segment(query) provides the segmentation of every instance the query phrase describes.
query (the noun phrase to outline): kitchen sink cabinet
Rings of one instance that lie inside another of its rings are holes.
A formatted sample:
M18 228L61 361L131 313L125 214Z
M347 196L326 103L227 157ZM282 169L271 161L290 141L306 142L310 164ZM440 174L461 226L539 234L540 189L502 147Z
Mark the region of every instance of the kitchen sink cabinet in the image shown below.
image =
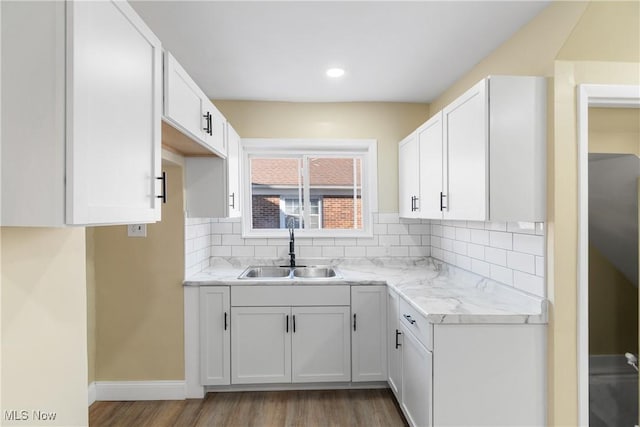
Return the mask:
M164 58L164 120L171 125L221 158L226 156L225 138L226 126L226 120L213 104L178 62L171 53L165 51Z
M199 288L200 294L200 361L201 385L230 385L230 314L230 291L228 286L208 286Z
M387 293L386 286L351 286L351 296L352 330L351 334L352 350L352 382L377 381L387 381L387 331L386 310Z
M407 139L399 142L399 156L412 159L400 165L400 216L452 220L503 221L545 221L546 157L546 83L543 77L511 76L491 76L479 82L435 115L408 138L418 141L410 154L402 155ZM411 199L413 211L401 210L408 193L418 197L417 204ZM414 176L402 179L407 170Z
M160 41L126 2L112 1L88 2L2 2L2 226L44 226L89 225L154 222L160 220L161 159L162 54Z
M351 381L350 362L349 308L342 306L316 307L233 307L231 311L233 328L232 341L232 384L240 384L324 382L340 382Z

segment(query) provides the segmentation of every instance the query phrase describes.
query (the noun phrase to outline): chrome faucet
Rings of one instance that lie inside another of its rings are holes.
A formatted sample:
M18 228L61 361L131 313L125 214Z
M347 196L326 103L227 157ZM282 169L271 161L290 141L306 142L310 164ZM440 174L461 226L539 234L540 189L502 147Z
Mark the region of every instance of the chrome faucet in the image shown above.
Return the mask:
M295 238L294 234L295 218L290 217L288 221L289 235L289 253L290 261L289 266L292 268L296 267L295 260Z

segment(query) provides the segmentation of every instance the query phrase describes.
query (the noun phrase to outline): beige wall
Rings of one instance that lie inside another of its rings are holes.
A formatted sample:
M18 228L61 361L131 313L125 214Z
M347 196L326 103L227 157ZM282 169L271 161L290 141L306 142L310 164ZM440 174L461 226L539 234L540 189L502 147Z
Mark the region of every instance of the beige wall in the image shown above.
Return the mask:
M87 227L85 232L86 236L86 278L87 300L87 341L88 375L88 383L90 384L95 381L96 340L96 307L95 294L96 290L95 273L95 241L94 236L95 228Z
M214 101L216 105L243 138L372 138L378 140L378 211L383 212L398 212L398 170L397 143L427 119L430 107L426 104L396 103L298 103L243 101Z
M4 420L2 425L35 425L84 426L88 424L87 409L87 318L85 277L85 230L81 228L12 228L4 227L0 229L2 249L1 269L2 331L2 417L6 410L26 410L30 411L37 410L57 412L55 422L9 422Z
M162 222L147 225L147 238L128 238L126 226L95 227L93 232L95 279L95 381L122 380L184 380L183 320L184 230L183 189L182 168L175 166L163 165L168 181L168 203L162 206Z

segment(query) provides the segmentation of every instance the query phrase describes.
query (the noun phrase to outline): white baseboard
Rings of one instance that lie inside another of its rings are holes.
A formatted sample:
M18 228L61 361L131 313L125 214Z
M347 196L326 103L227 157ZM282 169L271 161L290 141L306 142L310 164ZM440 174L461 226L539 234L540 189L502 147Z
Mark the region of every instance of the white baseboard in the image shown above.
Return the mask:
M183 400L186 398L185 387L185 381L95 381L95 401L130 401L153 400Z
M96 400L96 389L95 382L91 382L88 387L88 406L91 406Z

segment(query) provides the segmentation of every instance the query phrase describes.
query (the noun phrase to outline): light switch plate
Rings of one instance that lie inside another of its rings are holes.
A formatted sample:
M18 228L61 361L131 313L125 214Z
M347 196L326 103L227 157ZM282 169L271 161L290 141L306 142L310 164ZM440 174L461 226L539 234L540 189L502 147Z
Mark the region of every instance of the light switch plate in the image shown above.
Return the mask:
M147 228L146 224L131 224L129 225L128 226L128 237L146 237L147 235Z

